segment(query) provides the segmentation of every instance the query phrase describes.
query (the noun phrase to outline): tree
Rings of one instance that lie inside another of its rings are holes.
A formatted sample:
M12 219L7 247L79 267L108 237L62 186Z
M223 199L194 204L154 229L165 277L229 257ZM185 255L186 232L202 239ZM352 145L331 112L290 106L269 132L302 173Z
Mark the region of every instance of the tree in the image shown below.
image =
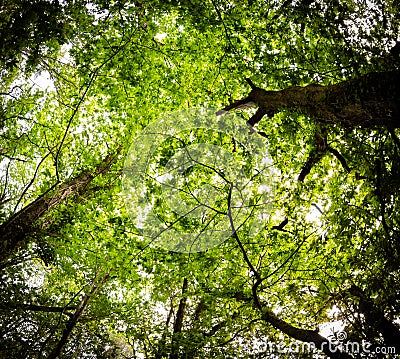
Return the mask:
M225 107L220 113L242 106L246 106L250 103L258 104L259 110L249 121L249 125L254 125L261 120L262 116L267 114L272 118L280 109L297 110L304 113L319 122L326 124L336 124L346 127L352 127L359 126L363 127L380 126L390 128L396 128L400 126L398 105L399 91L399 75L398 71L371 73L353 80L343 82L325 87L312 84L305 87L294 87L279 91L264 91L250 82L253 91L245 98L232 105Z
M399 59L398 55L399 7L395 1L289 1L281 2L240 1L154 1L4 3L0 28L7 45L0 52L2 65L1 120L1 263L1 356L9 358L119 357L138 358L313 357L316 353L334 358L393 357L399 341L399 177ZM270 216L256 214L267 188L259 172L254 171L255 155L236 137L221 128L185 128L170 135L170 126L149 122L169 119L167 112L201 107L221 108L215 123L233 124L234 115L250 125L248 138L269 147L276 177L273 206L268 205ZM169 251L151 244L141 224L148 217L142 208L123 204L123 199L142 199L144 210L154 213L169 240L175 240L180 233L204 233L225 223L231 238L207 251L189 254ZM143 146L154 147L140 183L133 187L130 198L122 191L130 154L147 155ZM244 216L236 216L235 211L244 206L235 195L237 174L249 178L245 192L251 197ZM47 90L31 83L39 73L47 73L53 82ZM161 182L159 168L181 176L176 180ZM152 142L146 128L161 136L166 141ZM26 31L4 32L8 23L16 30L21 22ZM365 343L358 355L353 347ZM202 151L209 156L190 156ZM173 164L188 165L183 171Z
M74 196L80 196L89 194L96 190L102 189L88 186L96 177L109 171L110 167L115 160L119 150L117 149L114 154L108 156L92 171L86 171L82 173L77 177L59 186L53 185L57 189L52 188L16 213L0 226L0 233L2 244L2 253L1 262L5 263L10 253L14 252L20 247L26 245L27 241L39 236L41 232L45 232L47 226L51 225L51 221L41 223L43 218L49 215L49 212L63 202Z

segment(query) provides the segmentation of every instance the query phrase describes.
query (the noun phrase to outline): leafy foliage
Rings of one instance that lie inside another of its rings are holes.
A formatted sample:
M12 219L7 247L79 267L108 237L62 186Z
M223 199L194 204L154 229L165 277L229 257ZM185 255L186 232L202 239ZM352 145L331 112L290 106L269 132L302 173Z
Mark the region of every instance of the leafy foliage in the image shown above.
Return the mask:
M264 116L252 133L266 143L279 177L269 218L251 217L226 229L233 235L218 246L199 253L175 253L150 244L124 203L122 170L133 139L139 138L148 124L173 111L204 107L222 108L247 93L246 76L261 88L275 90L315 83L326 85L360 77L368 72L399 70L399 7L396 1L246 1L67 1L3 1L0 10L0 52L1 74L0 125L1 207L0 358L201 358L312 357L306 350L280 351L270 345L297 345L294 327L315 338L318 333L334 342L334 332L345 330L348 342L368 341L376 352L364 353L365 357L382 358L376 347L397 347L399 310L399 243L400 143L398 129L349 127L322 124L304 114L286 109L272 116ZM188 190L179 200L166 200L161 183L147 178L147 196L159 219L181 231L203 231L204 222L170 208L198 204L193 194L200 186L219 193L199 198L207 204L210 197L221 214L230 215L229 182L216 181L214 175L220 168L198 163L186 169L179 184ZM164 142L153 154L148 168L167 165L186 144L219 146L240 161L241 171L251 176L251 153L228 135L205 129L182 132ZM319 154L322 140L331 149L318 158L301 181L297 179L312 154ZM244 123L255 113L253 108L238 112ZM253 176L254 197L264 188ZM259 230L253 232L249 222L257 220ZM43 80L46 75L51 81L46 87Z

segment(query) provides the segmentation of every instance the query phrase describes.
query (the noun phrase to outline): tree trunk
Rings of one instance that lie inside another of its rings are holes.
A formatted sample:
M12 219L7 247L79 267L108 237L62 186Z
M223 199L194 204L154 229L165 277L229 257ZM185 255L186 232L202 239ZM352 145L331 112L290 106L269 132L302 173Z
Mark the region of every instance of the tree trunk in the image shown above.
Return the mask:
M179 359L179 336L182 331L184 317L185 313L187 298L186 291L187 293L188 282L187 278L184 278L182 288L182 296L180 300L179 305L174 324L171 345L171 351L169 359Z
M28 205L16 213L4 223L0 225L0 263L4 263L9 257L13 253L19 248L25 245L31 239L42 230L39 222L47 212L54 208L67 199L77 194L82 195L87 189L88 184L97 176L108 171L116 159L122 147L119 147L114 155L109 155L96 167L94 171L86 171L77 176L76 178L61 185L55 190L39 197Z
M350 80L328 86L310 85L303 87L292 87L279 91L267 91L257 87L248 80L252 90L247 97L232 104L217 112L218 116L232 109L248 107L249 105L254 104L259 107L257 113L249 120L249 124L253 126L265 115L271 116L280 111L286 109L298 111L303 113L322 123L335 124L347 127L353 127L357 126L368 127L377 126L381 127L396 128L400 127L400 71L393 71L389 72L372 73Z
M397 354L400 350L400 330L398 326L394 323L386 318L384 312L380 310L376 307L371 299L367 297L365 293L357 286L353 285L349 290L350 294L357 297L359 301L359 310L364 316L366 323L372 328L378 331L382 334L385 344L389 347L395 347Z

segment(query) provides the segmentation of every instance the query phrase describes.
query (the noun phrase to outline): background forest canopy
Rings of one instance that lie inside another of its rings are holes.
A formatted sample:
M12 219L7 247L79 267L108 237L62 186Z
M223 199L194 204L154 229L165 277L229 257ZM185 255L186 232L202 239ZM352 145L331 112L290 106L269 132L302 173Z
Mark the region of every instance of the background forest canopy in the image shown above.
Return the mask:
M269 1L265 0L97 1L3 0L0 5L0 201L0 358L317 358L395 358L400 351L400 154L400 7L397 0ZM148 200L144 208L125 206L124 165L148 149L131 145L154 146L143 134L149 124L162 131L170 129L156 125L170 113L190 114L202 108L212 109L216 123L239 118L255 140L263 142L273 162L273 196L263 203L268 188L254 168L255 154L231 135L203 127L179 131L153 151L139 189L130 187L132 198ZM171 243L182 233L203 233L226 222L229 238L218 245L199 252L181 253L150 244L155 238L145 236L139 223L149 218L154 213ZM211 165L198 161L180 173L172 200L157 180L155 168L165 169L179 151L205 143L229 154L229 162L214 152ZM246 216L234 217L236 178L228 177L239 172L248 178ZM265 203L270 215L257 216L257 209Z

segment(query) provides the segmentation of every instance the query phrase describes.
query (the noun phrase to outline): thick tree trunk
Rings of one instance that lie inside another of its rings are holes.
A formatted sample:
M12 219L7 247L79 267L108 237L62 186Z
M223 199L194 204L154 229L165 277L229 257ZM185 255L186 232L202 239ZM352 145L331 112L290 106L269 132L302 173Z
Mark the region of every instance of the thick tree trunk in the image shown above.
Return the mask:
M370 73L358 78L327 86L315 85L310 85L303 87L292 87L279 91L267 91L255 86L249 81L253 89L247 97L232 104L217 112L217 114L221 114L232 109L247 107L252 104L259 107L257 113L249 120L249 124L253 126L265 115L271 116L284 109L300 111L320 122L330 124L336 124L348 127L360 126L365 127L371 127L375 126L393 128L400 127L400 71Z
M0 225L0 263L4 263L8 259L10 255L25 244L43 229L39 223L46 213L67 199L78 194L82 195L85 191L92 180L97 176L108 171L111 165L114 163L121 148L119 148L115 154L107 156L93 171L86 171L82 173L74 179L63 184L53 191L44 195L39 197L28 205L16 213L4 223Z

